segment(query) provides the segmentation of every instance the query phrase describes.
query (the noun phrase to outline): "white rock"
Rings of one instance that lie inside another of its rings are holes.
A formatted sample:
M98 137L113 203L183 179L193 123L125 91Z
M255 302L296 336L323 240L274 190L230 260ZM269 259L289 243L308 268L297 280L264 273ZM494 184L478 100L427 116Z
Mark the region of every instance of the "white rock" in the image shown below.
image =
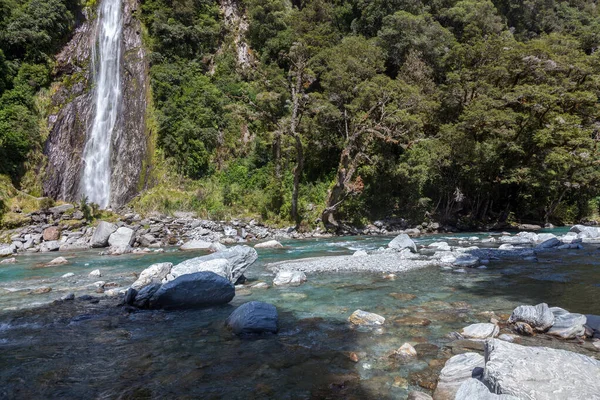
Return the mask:
M61 276L63 278L69 278L75 276L75 274L73 273L67 273Z
M508 321L509 323L524 322L531 326L534 329L538 331L545 331L554 324L554 316L546 303L542 303L535 306L523 305L516 308L513 311Z
M364 311L359 309L353 312L348 319L351 323L355 325L366 326L379 326L385 324L385 318L382 316L377 314Z
M362 250L358 250L352 254L354 255L352 256L357 257L361 257L368 256L368 253L366 251Z
M1 261L0 260L0 264L10 264L18 262L16 261L18 260L14 257L10 257L12 258L5 259Z
M120 227L114 232L110 235L108 239L108 244L116 250L113 251L117 252L118 251L122 253L132 245L135 240L135 232L130 228L124 227Z
M180 276L197 272L209 271L221 276L231 281L232 281L231 270L231 266L228 260L218 258L199 263L181 263L171 268L170 271L163 280L164 283L171 281Z
M546 332L550 335L557 336L564 339L571 339L579 336L583 336L585 332L585 326L587 319L585 315L575 313L571 313L559 307L553 307L549 309L555 317L553 326Z
M91 285L98 287L102 287L107 283L104 281L98 281L96 282L95 282Z
M94 277L101 277L102 275L99 269L97 269L92 271L88 274L91 276Z
M472 378L466 380L460 387L454 399L455 400L520 400L515 397L510 395L500 394L496 394L491 392L484 383L477 379Z
M173 264L169 262L161 263L154 264L150 266L141 272L138 278L131 286L134 289L139 291L142 288L154 282L157 283L161 283L166 277L169 273Z
M467 338L478 339L484 339L497 336L499 332L498 326L492 323L477 323L468 326L463 329L461 333L463 337Z
M62 257L59 257L55 258L48 263L48 265L58 265L67 264L68 262L68 260L66 258Z
M95 248L106 247L108 244L108 240L111 234L117 230L117 226L111 223L105 221L101 221L95 229L90 242L91 247Z
M388 248L394 249L399 251L404 249L408 249L413 252L417 252L417 248L414 242L408 235L403 233L399 235L395 238L388 244Z
M402 357L417 357L417 353L415 349L412 345L408 343L404 343L401 347L396 350L395 353L396 354Z
M453 399L461 386L464 382L471 378L482 374L484 365L484 357L476 353L464 353L451 357L446 363L440 374L437 386L434 395L434 399Z
M279 271L273 281L274 286L285 286L283 285L292 286L298 286L307 281L307 277L303 272L297 271L291 271L283 270Z
M428 248L434 248L439 251L451 251L451 249L450 245L446 242L435 242L428 245Z
M188 251L189 250L209 250L211 247L212 243L207 241L199 240L192 240L185 243L181 246L180 245L180 250Z
M254 248L275 248L279 249L284 247L281 243L276 240L270 240L265 242L264 242L254 245Z

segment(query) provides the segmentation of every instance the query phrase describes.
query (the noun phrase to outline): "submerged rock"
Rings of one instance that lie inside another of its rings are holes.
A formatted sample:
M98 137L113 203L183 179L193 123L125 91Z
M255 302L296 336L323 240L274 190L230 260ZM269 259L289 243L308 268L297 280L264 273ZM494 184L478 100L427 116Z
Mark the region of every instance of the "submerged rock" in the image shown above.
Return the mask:
M169 273L173 264L169 262L161 263L154 264L144 270L140 273L139 277L131 286L133 289L138 290L151 283L161 283Z
M259 243L255 245L254 244L254 248L272 248L270 249L277 248L282 248L284 247L279 241L275 240L270 240L270 241Z
M117 226L111 223L105 221L101 221L95 229L90 242L91 247L95 248L99 248L108 246L108 240L111 234L117 230Z
M416 244L414 242L407 234L403 233L394 238L388 245L388 248L400 251L404 249L408 249L412 252L416 254L417 250Z
M212 272L197 272L180 276L174 280L161 285L152 296L148 304L150 308L190 308L207 306L225 304L231 301L235 295L235 289L231 282L227 279Z
M277 333L278 329L278 314L275 306L264 302L253 301L244 304L237 308L226 320L226 324L236 335L271 333Z
M307 277L303 272L297 271L288 271L284 270L278 272L273 281L273 285L278 286L298 286L307 281Z
M483 372L484 362L484 357L476 353L464 353L451 357L446 363L440 374L437 386L434 393L434 399L439 400L447 400L454 399L459 389L464 382L473 377L481 376Z
M394 351L394 355L398 356L402 358L413 358L417 357L417 352L413 346L409 343L404 343L401 347Z
M569 339L585 335L585 326L587 319L585 315L574 313L569 313L568 311L558 307L552 307L551 310L555 318L553 326L546 332L550 335L557 336L564 339Z
M348 321L355 325L366 326L378 326L383 325L385 321L384 317L377 314L364 311L359 309L353 312L348 319Z
M512 395L518 398L529 399L588 399L597 398L600 391L600 361L591 358L583 355L567 351L541 347L527 347L494 339L490 339L486 344L485 358L486 362L483 380L494 392Z
M549 329L554 323L554 315L546 303L542 303L535 306L523 305L516 308L515 309L508 320L509 323L523 322L531 326L534 330L543 332Z
M459 267L474 267L478 265L479 263L479 258L471 255L465 254L466 255L461 255L456 258L452 263L454 266Z

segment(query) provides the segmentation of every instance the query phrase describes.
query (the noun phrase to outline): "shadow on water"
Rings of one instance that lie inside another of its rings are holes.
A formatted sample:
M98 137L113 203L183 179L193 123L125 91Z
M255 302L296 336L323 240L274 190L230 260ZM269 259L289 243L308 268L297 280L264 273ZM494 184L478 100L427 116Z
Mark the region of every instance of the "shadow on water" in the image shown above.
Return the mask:
M0 330L4 330L0 344L0 397L24 399L51 398L90 398L153 399L157 398L250 399L276 398L281 399L354 399L385 398L385 395L367 393L361 387L356 365L339 346L352 350L356 333L344 324L319 318L297 319L289 312L280 312L280 334L240 339L226 329L222 323L235 307L227 306L196 310L174 311L130 311L116 305L116 300L102 299L98 304L80 300L61 303L42 308L0 314Z
M477 297L494 297L518 304L536 304L544 302L552 306L559 306L573 312L596 314L600 312L600 252L593 246L586 245L582 250L554 250L536 251L536 259L524 259L519 250L512 251L492 249L485 250L492 260L487 269L471 271L477 274L476 282L468 281L459 287L461 291ZM471 253L481 258L481 250L476 250Z

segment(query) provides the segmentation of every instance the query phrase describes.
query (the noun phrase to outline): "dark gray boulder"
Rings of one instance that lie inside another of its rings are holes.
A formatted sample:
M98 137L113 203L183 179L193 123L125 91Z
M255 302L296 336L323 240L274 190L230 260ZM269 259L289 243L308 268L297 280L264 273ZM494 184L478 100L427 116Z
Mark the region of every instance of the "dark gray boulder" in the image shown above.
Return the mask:
M149 304L151 298L157 290L161 287L161 283L152 283L140 289L136 294L134 300L133 305L139 308L147 308Z
M593 337L596 338L600 338L600 316L591 314L587 314L586 317L586 321L585 326L589 328L593 333Z
M278 315L276 307L272 304L255 301L243 304L239 307L226 319L226 324L236 335L271 333L277 333L278 329Z
M225 304L231 301L235 295L235 291L234 287L229 280L212 272L205 271L188 274L180 276L174 280L163 284L151 297L149 303L149 308L190 308Z
M92 248L99 248L108 246L108 241L110 236L117 230L117 226L111 223L105 221L101 221L95 229L91 239L90 244Z

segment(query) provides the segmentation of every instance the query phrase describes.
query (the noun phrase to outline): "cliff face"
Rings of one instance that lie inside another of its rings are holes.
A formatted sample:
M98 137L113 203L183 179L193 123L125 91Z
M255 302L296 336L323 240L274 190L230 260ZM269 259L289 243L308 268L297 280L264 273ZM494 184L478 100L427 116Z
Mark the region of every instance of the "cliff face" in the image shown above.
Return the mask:
M44 188L45 195L58 199L73 201L79 199L82 193L81 186L81 176L83 164L82 155L86 140L86 136L94 117L94 101L92 49L96 44L96 20L88 13L72 39L57 57L57 75L62 79L51 100L53 111L48 120L50 134L45 147L45 153L48 158ZM117 207L123 205L136 195L147 149L146 125L145 120L149 82L147 57L142 45L140 21L134 16L138 5L138 0L123 0L123 23L121 51L122 107L112 138L111 161L111 207Z

